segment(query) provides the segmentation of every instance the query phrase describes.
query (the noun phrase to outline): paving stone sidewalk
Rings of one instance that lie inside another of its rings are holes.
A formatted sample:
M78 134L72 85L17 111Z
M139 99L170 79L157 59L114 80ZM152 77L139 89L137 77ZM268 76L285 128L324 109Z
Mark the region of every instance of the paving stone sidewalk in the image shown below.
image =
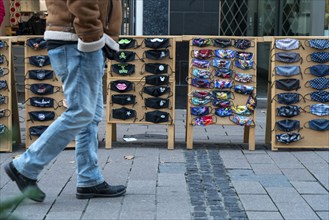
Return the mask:
M246 145L242 144L242 138L231 134L231 128L223 127L223 136L215 134L214 127L196 127L194 137L196 141L193 150L185 150L183 131L178 128L184 128L185 110L176 110L176 139L175 150L166 150L166 139L151 140L141 134L166 134L166 128L147 126L124 125L118 128L118 141L111 150L105 149L103 143L99 150L99 163L105 178L112 184L127 184L127 194L119 198L101 198L86 200L79 200L75 198L76 183L74 150L65 150L42 171L39 178L39 185L47 194L45 202L41 204L26 200L13 207L8 215L16 215L24 219L66 219L70 220L81 219L203 219L304 219L308 220L319 219L329 219L329 152L325 150L281 150L277 152L270 151L268 146L264 145L265 110L258 110L256 134L256 151L248 151ZM0 202L19 194L17 187L4 173L3 166L15 156L23 152L24 148L18 148L12 153L0 153ZM139 135L140 139L135 142L127 143L122 141L123 134ZM104 138L105 121L100 127L100 139ZM133 156L133 159L125 159L125 156ZM238 133L240 128L236 128Z

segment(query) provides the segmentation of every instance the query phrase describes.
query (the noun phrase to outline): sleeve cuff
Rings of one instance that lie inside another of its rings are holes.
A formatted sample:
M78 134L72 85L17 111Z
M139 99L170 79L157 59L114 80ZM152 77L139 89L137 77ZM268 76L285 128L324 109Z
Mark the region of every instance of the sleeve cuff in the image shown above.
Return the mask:
M83 52L91 52L96 51L104 47L105 43L105 38L103 34L102 38L97 41L89 42L83 42L79 37L78 42L78 50L82 51Z

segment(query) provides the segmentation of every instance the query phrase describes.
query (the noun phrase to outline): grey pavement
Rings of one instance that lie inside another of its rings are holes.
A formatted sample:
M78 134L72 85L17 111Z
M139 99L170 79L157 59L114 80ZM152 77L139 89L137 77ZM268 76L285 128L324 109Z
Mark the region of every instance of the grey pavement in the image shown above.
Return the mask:
M282 219L329 220L329 150L300 149L272 152L269 145L264 144L266 110L257 109L256 151L249 151L246 144L242 144L243 129L238 126L220 126L194 127L194 150L186 150L184 142L185 138L185 110L176 110L175 150L167 150L166 125L138 125L120 124L117 129L118 137L112 149L104 149L104 143L106 122L105 117L100 126L99 137L100 141L99 162L103 175L110 184L123 184L127 186L127 192L125 196L117 198L96 198L88 200L79 200L75 198L76 183L74 150L65 150L44 169L39 177L39 185L48 195L43 203L38 203L28 200L21 201L10 209L6 216L18 216L22 219L43 219L47 220L56 219L70 220L83 219L178 219L269 219L273 220ZM4 201L20 194L18 188L4 173L3 166L15 157L23 152L25 147L16 147L13 153L0 153L0 201ZM134 135L138 141L128 143L123 140L123 135ZM21 125L22 140L25 140L24 121ZM24 117L23 107L19 114Z

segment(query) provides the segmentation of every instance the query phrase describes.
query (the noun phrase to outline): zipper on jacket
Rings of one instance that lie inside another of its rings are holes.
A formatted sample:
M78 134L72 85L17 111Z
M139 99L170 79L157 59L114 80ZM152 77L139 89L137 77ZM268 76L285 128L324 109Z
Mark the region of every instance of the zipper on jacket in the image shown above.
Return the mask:
M112 0L109 0L108 3L108 11L107 9L108 13L106 21L106 29L109 29L109 25L112 14L113 7L112 2Z

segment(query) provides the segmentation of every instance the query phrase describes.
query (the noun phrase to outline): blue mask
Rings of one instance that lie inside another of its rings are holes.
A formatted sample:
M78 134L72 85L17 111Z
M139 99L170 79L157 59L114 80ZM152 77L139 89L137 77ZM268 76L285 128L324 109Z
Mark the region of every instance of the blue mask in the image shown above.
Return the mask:
M312 61L314 62L321 63L325 63L329 62L329 52L314 52L307 56L307 62L308 60L309 62L308 58L309 56L311 60Z
M314 130L319 131L328 131L329 129L329 120L327 119L314 119L305 123L304 127ZM308 122L309 127L306 126L306 125Z
M292 76L296 75L301 74L301 71L300 66L276 66L275 68L275 72L277 75L284 76Z
M308 70L309 68L310 74L311 74L318 77L323 77L329 75L329 65L319 64L318 65L314 65L305 69L305 74L306 72L307 74L306 70Z
M304 97L308 95L310 95L310 97L312 101L324 103L329 102L329 92L324 90L320 90L320 91L311 92L311 93L304 96Z
M306 88L310 87L317 90L323 90L329 88L329 78L322 77L318 77L306 82L305 85Z
M305 44L305 45L316 49L322 50L329 49L329 40L325 39L313 39L306 41ZM308 46L306 43L307 42L308 42Z
M215 114L220 117L225 117L233 115L232 109L228 108L218 108L215 110Z

